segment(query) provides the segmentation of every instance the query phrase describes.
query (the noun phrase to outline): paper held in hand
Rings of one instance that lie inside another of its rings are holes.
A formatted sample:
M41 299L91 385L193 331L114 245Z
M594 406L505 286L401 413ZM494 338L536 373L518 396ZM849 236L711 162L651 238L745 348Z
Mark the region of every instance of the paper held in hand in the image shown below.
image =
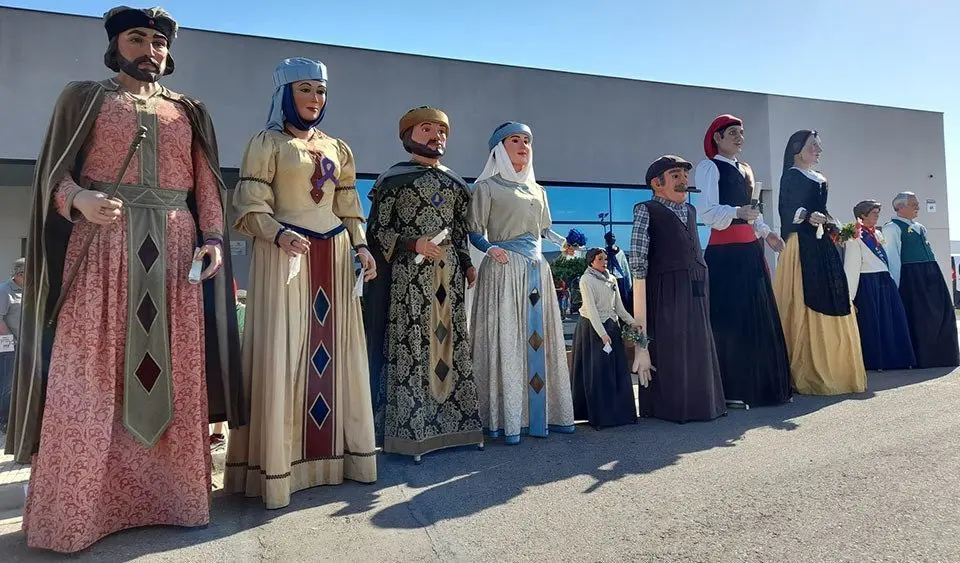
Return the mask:
M612 353L613 349L609 343L605 343L603 349L603 351L607 353L608 354Z
M363 297L363 289L364 277L366 272L366 268L361 268L354 287L353 294L354 297Z
M447 228L445 228L430 241L434 244L440 244L447 236L449 232ZM422 263L425 257L421 254L418 253L414 260L416 264Z
M755 181L753 187L750 204L753 209L757 209L759 207L761 190L762 190L762 182L758 181ZM748 224L754 225L755 220L749 220Z
M302 255L298 254L289 258L289 269L288 278L286 283L289 284L293 279L297 277L301 269L301 261Z
M0 353L7 352L13 352L15 349L15 339L12 334L8 334L0 336Z
M203 259L199 254L202 248L196 248L194 254L190 270L188 274L188 282L195 285L200 283L203 266Z

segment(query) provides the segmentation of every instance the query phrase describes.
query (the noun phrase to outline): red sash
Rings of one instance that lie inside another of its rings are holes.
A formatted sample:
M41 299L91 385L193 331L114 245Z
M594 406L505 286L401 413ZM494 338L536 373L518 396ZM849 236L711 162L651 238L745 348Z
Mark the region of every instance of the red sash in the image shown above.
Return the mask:
M710 246L750 243L756 241L757 239L753 226L748 224L734 224L723 230L712 229L708 244Z

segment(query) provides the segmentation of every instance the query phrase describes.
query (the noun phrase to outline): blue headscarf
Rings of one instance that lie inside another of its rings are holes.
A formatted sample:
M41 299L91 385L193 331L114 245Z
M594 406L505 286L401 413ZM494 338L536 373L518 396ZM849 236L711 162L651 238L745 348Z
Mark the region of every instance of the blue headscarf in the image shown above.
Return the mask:
M496 128L488 141L488 150L492 151L495 146L511 135L516 134L526 134L532 142L533 136L531 128L527 125L522 123L509 121L502 124Z
M296 110L293 98L292 84L297 81L310 80L327 81L327 71L323 62L297 57L283 60L274 71L273 80L275 91L272 99L266 127L269 130L284 131L284 120L299 130L306 131L318 124L323 119L326 109L326 102L315 122L305 122Z

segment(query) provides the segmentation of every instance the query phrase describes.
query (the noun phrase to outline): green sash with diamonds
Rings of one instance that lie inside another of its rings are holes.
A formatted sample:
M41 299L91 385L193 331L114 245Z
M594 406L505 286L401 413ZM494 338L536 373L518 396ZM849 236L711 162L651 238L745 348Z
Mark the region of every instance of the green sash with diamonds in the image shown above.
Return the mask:
M121 185L115 197L123 202L127 233L127 324L125 354L123 411L125 426L136 439L149 448L155 445L173 420L173 392L170 351L170 332L166 282L167 274L167 217L170 210L187 210L187 191L160 188L158 184L157 133L157 116L147 108L148 104L138 103L138 124L146 126L148 132L140 147L139 162L141 183L137 185ZM111 187L106 184L93 184L90 188L105 191ZM185 270L177 277L188 275Z

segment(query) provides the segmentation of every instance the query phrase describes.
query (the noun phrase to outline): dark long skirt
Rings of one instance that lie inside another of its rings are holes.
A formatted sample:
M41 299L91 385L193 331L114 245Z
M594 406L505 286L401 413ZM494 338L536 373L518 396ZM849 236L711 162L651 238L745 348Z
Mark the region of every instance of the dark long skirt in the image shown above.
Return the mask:
M710 273L710 316L726 400L738 400L752 406L764 406L782 404L791 398L790 367L784 334L760 240L752 242L708 246L704 254Z
M899 290L905 311L918 368L940 367L954 367L960 365L960 350L954 308L942 274L936 262L909 263L902 266Z
M726 414L726 404L709 316L709 301L706 268L674 271L647 277L647 310L648 328L652 341L650 350L652 363L657 370L647 388L639 387L640 415L678 422L711 420Z
M898 289L888 271L861 274L854 304L856 308L865 368L871 370L905 369L916 365L916 361L906 316Z
M362 299L364 326L367 348L372 408L374 413L376 433L376 445L382 446L382 430L384 426L384 418L386 399L386 377L385 373L386 357L386 339L389 304L390 285L392 277L392 266L384 257L379 245L371 242L370 250L375 260L378 276L367 283Z
M637 411L631 375L620 327L615 320L609 319L603 324L611 341L612 352L608 354L603 349L603 343L588 319L581 318L576 327L573 339L573 393L574 417L578 420L588 420L593 427L606 427L636 423Z

